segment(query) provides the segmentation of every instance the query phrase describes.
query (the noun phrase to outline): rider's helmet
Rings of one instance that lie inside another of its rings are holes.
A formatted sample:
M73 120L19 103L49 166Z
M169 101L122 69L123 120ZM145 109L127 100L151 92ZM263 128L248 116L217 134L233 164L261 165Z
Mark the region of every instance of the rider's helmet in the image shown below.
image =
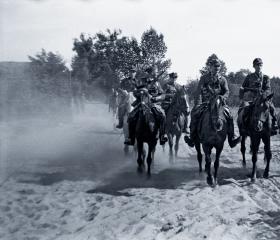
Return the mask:
M263 62L261 58L255 58L253 61L253 66L259 65L263 65Z
M176 80L178 77L177 73L173 72L171 73L169 73L169 78L172 79Z
M215 58L210 61L210 65L216 67L220 67L221 65L221 63L219 59Z

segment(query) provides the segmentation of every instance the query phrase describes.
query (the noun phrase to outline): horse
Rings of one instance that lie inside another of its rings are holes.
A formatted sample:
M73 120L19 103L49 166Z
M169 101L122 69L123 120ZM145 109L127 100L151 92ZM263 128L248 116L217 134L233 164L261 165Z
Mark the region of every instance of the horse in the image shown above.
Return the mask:
M147 143L148 147L148 152L146 162L147 160L147 174L149 178L151 175L151 165L154 158L154 154L156 147L158 139L160 123L157 121L152 109L150 102L146 102L142 99L144 99L144 92L141 90L140 95L141 102L135 107L136 112L135 116L136 122L135 135L137 147L137 154L138 172L140 173L143 171L145 158L144 143Z
M249 120L248 118L247 134L243 131L242 127L244 128L242 124L242 115L244 110L240 111L238 119L238 124L241 134L242 138L241 145L241 150L243 158L243 165L246 165L245 153L246 149L245 144L246 136L250 137L251 142L252 162L253 164L251 176L251 181L254 182L256 181L256 174L257 164L256 166L257 160L259 147L261 140L264 144L264 151L265 155L266 165L263 175L264 178L269 178L269 173L270 161L272 157L271 150L271 131L270 106L270 101L274 94L272 93L266 96L259 95L249 107L248 105L248 114Z
M173 140L174 136L176 136L174 150L175 148L175 157L177 157L179 147L179 143L185 123L188 119L185 119L186 115L183 113L188 112L189 115L189 106L187 102L186 95L184 89L179 89L175 94L173 98L169 107L166 112L166 132L168 137L169 149L169 154L172 158L173 154L173 145L174 141Z
M224 103L222 99L217 95L213 95L208 103L206 103L207 108L203 112L201 116L200 122L198 124L197 137L195 140L195 146L197 153L199 165L199 171L202 172L202 164L201 143L205 156L205 170L207 174L207 183L211 186L215 186L217 183L217 176L219 165L219 161L220 157L227 135L228 126L225 114ZM211 171L211 153L213 148L217 149L216 150L216 158L214 164L214 179Z

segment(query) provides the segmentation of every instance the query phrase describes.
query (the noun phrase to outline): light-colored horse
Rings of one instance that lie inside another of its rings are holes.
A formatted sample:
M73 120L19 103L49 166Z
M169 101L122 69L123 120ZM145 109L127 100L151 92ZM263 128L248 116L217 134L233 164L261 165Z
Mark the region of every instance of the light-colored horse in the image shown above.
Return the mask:
M127 121L129 113L134 109L132 105L131 104L135 101L135 97L134 97L132 92L129 92L125 91L126 95L125 100L125 102L121 104L125 104L126 111L125 112L123 122L123 130L124 140L127 140L129 137L128 123ZM129 151L129 146L125 144L124 149L125 154L127 154ZM120 103L120 99L118 99L118 106Z

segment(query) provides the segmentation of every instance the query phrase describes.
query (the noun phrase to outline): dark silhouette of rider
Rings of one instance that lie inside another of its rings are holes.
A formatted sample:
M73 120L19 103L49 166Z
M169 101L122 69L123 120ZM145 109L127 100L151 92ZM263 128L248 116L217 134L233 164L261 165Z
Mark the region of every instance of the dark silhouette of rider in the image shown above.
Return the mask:
M240 137L235 137L234 130L234 123L232 115L228 107L225 102L229 94L229 90L228 86L227 81L224 77L219 74L219 72L221 65L220 61L217 59L213 59L211 62L210 71L208 74L201 76L197 89L195 101L195 105L191 112L190 135L190 137L186 136L184 138L185 142L191 147L194 147L195 140L197 137L197 127L200 120L201 115L206 108L210 99L213 94L219 95L224 104L224 113L227 121L228 127L228 141L231 148L235 147L240 141Z

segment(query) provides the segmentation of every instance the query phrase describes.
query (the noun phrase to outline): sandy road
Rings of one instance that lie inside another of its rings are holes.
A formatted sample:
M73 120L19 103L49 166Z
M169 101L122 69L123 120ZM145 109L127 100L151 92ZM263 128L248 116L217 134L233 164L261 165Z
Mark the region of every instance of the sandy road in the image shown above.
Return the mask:
M41 122L35 121L30 124L27 122L19 122L10 126L2 140L1 177L2 181L10 177L14 178L21 182L31 182L43 185L49 185L60 181L67 180L75 181L82 180L104 181L114 183L109 185L111 189L102 189L109 192L113 189L121 189L132 187L169 187L173 188L179 185L183 182L193 180L201 180L202 176L197 173L197 165L195 151L186 147L182 140L178 158L171 162L168 156L168 147L167 145L165 153L158 144L155 162L152 170L154 174L153 178L148 181L139 180L139 176L135 175L136 163L136 159L132 148L128 157L125 156L123 150L123 137L120 131L114 131L112 126L114 120L111 114L107 112L107 106L102 104L92 104L87 106L86 114L75 118L73 121L53 126L46 126ZM248 171L241 168L237 171L231 171L232 167L240 166L239 163L240 157L238 148L230 149L226 144L225 149L221 157L221 169L220 174L221 178L225 178L236 177L240 179L245 178ZM279 136L273 138L273 150L275 155L279 146ZM248 155L248 165L250 168L250 155Z
M125 157L123 151L123 140L120 133L112 130L112 118L105 105L88 105L86 114L66 123L50 126L38 121L10 123L8 128L2 131L1 142L1 174L2 184L0 188L0 238L5 239L95 239L206 239L272 239L279 239L280 233L279 223L280 203L280 169L279 136L272 137L272 158L270 179L260 179L253 185L248 178L251 168L250 153L247 154L248 164L246 169L242 168L239 147L230 149L226 143L221 158L219 176L219 186L213 189L206 185L205 174L198 174L198 166L194 149L190 149L181 141L178 158L171 161L168 156L168 149L164 152L158 146L152 172L152 178L148 179L145 174L141 175L136 174L136 160L134 154ZM260 177L264 168L262 146L258 163Z

